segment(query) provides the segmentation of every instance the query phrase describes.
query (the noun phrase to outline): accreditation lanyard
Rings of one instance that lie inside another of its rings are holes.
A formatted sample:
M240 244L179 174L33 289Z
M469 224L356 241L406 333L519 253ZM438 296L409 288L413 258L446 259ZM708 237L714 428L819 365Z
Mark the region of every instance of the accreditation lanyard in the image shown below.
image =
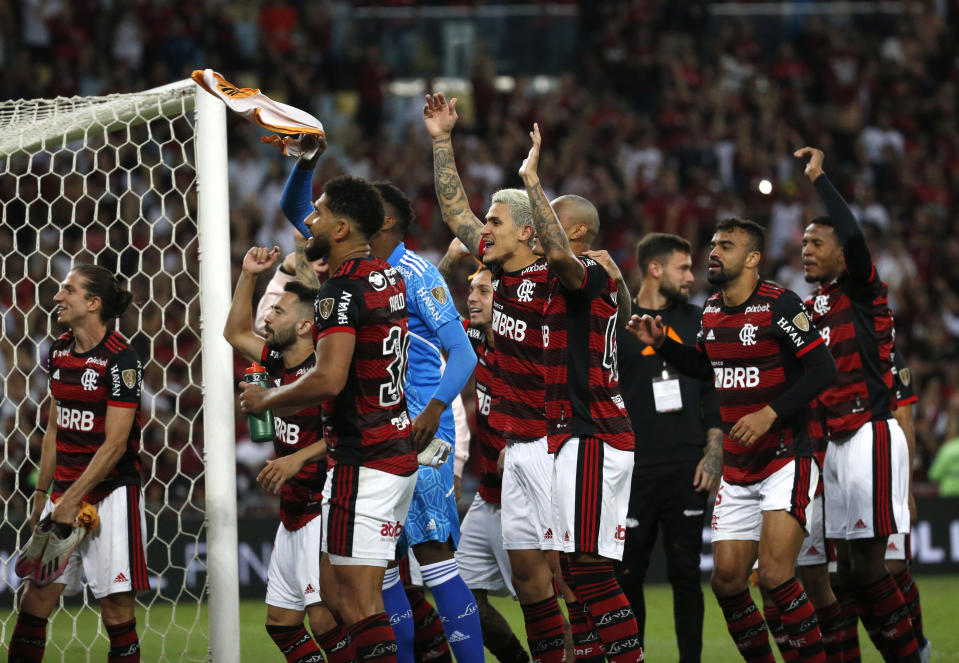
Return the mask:
M655 377L651 379L655 406L657 413L667 413L681 411L683 407L680 385L680 382L677 375L670 373L667 367L664 359L660 377Z

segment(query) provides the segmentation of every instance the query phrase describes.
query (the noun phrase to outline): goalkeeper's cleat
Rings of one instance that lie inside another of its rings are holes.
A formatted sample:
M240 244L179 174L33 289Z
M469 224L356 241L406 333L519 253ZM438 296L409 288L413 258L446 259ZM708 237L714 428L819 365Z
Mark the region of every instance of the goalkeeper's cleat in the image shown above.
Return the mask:
M452 444L438 438L434 438L423 450L418 453L418 461L419 465L428 466L435 468L441 467L446 461L452 450Z
M50 516L48 515L40 521L34 529L29 539L19 554L15 567L16 574L21 578L31 577L39 565L50 536L51 528L47 526L51 521Z
M88 531L86 527L72 527L67 524L55 523L51 521L49 525L50 533L47 544L40 559L32 578L40 586L46 585L57 579L65 570L70 560L71 554L85 537Z

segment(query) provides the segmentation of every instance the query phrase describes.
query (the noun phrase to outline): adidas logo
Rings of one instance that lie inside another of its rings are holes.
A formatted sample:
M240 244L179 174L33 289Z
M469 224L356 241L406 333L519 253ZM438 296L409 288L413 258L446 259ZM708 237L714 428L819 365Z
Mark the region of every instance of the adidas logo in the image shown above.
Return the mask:
M60 370L58 369L57 368L52 377L52 379L57 380L61 379L60 378Z
M434 519L430 519L428 523L427 524L426 528L428 531L437 530L437 525Z
M564 534L564 540L565 542L569 542L571 539L568 529Z
M862 519L860 519L854 524L854 529L865 529L868 527L867 526Z
M807 555L816 555L821 554L815 546L810 546L810 547L807 552Z
M895 543L890 541L887 547L887 550L892 551L898 551L898 548Z
M715 340L715 336L714 331L713 329L710 329L706 337L706 340Z
M308 583L308 584L304 592L306 594L315 593L316 590L314 588L311 583Z
M467 635L458 630L454 630L448 637L448 641L451 643L464 641L470 639L470 636Z
M551 540L553 537L552 529L548 528L544 536L545 540Z
M127 578L123 572L121 572L114 578L113 582L116 583L122 583L129 582L128 578Z

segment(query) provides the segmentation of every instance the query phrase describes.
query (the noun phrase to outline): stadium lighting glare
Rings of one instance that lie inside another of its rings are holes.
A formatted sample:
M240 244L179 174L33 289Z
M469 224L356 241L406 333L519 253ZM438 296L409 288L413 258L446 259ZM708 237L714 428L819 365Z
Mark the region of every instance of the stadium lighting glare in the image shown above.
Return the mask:
M769 179L762 179L758 185L758 189L761 194L765 195L769 195L772 191L773 186Z

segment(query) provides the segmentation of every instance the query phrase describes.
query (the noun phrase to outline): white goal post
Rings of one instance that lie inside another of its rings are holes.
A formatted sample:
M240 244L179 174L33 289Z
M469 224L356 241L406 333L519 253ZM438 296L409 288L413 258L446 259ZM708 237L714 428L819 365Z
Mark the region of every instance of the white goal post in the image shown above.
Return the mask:
M0 101L0 325L0 430L4 441L0 461L0 650L8 646L16 619L15 607L22 588L13 570L17 551L30 535L25 520L35 480L49 394L44 363L50 341L62 332L49 315L52 294L73 263L96 262L115 269L134 295L133 303L117 325L144 360L143 449L150 591L138 596L138 625L144 661L240 661L234 420L233 352L221 334L232 298L225 106L188 79L142 92L93 97ZM63 599L49 622L46 660L102 660L107 640L91 594L81 587L78 595Z

